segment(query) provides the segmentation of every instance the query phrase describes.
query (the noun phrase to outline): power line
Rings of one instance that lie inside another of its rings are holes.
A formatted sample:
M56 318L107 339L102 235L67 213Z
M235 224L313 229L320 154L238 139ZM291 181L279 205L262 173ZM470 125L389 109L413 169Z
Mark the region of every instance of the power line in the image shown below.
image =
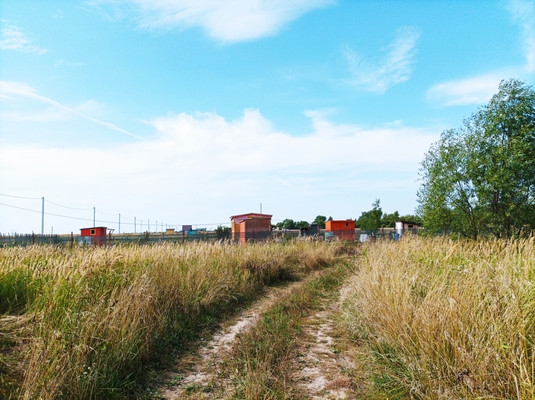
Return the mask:
M21 199L34 200L41 200L41 198L29 197L19 196L4 194L0 193L0 196L3 196L8 197Z
M90 210L92 208L79 208L67 206L54 202L45 199L45 202L56 205L57 206L73 210L84 211Z
M86 217L79 217L57 213L45 212L44 207L40 210L33 209L17 206L12 204L0 203L0 206L8 207L24 211L44 215L51 216L80 221L94 221L94 225L96 223L117 224L118 220L110 221L111 220L96 219L93 214L93 219ZM92 209L95 210L95 207L87 208L72 207L48 200L44 198L21 196L5 194L0 193L1 196L18 199L31 200L39 200L61 207L72 210L81 211L88 211ZM112 214L99 211L99 213L111 216L114 215L119 215L119 224L125 226L133 226L135 230L136 225L143 225L142 223L138 224L135 217L129 217L122 214ZM228 225L229 222L208 223L188 224L171 224L161 221L156 227L157 230L159 225L163 230L163 225L171 227L178 227L182 225L190 225L194 226L198 229L200 227L204 227L224 225ZM133 222L128 222L124 219L133 220ZM147 220L147 228L149 225L149 220Z

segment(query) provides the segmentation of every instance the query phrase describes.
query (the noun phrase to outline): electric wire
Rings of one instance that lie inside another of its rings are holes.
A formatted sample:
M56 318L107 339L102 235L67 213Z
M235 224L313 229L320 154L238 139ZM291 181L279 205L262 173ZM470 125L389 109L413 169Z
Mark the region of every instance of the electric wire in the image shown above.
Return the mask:
M0 206L2 206L17 209L28 212L50 216L74 220L91 222L95 221L95 223L117 224L119 222L105 219L95 219L87 217L79 217L68 215L33 209L0 202ZM163 224L167 227L179 227L185 225L190 225L198 229L207 228L213 226L224 226L229 224L227 222L188 224L172 224L162 222L153 225L158 229L159 226L162 230ZM130 222L125 220L136 221L136 217L131 217L121 214L120 226L139 226L148 225L148 221L144 224L142 219L137 219L137 222ZM51 204L71 210L84 211L94 210L94 208L83 208L68 206L52 201L48 200L44 197L44 201ZM43 200L43 197L32 197L13 195L0 193L0 196L19 199L30 200ZM97 212L99 213L112 216L113 215L120 215L118 214L112 214L99 211ZM145 220L149 221L150 219Z

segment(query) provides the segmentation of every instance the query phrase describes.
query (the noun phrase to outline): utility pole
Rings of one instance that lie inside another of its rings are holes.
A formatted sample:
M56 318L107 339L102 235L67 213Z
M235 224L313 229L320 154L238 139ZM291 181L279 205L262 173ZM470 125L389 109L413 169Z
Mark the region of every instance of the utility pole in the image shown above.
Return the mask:
M93 227L97 226L96 225L95 223L96 221L95 217L96 215L96 207L93 207Z
M41 235L44 236L44 205L45 199L43 195L42 200L42 210L41 227Z
M121 230L121 215L119 212L119 218L118 227L118 231L119 235L121 233L120 228Z
M134 233L138 233L136 231L136 217L134 217Z

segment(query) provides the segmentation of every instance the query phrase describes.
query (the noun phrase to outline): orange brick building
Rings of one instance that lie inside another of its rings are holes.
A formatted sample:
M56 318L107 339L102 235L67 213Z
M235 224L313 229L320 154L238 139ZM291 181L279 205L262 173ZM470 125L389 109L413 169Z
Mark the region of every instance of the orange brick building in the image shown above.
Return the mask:
M231 221L231 225L232 239L238 241L243 244L247 243L248 240L265 240L271 238L271 221L272 215L256 213L249 213L247 214L243 214L230 217Z

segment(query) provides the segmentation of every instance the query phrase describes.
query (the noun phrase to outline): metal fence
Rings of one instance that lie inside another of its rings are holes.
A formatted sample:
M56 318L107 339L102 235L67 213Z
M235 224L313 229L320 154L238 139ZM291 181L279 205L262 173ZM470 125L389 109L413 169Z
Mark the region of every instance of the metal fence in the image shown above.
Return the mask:
M157 233L119 234L108 234L105 241L107 245L134 244L152 244L164 242L174 243L205 242L239 242L239 237L232 237L231 232L203 231L195 232ZM82 245L92 243L88 238L72 234L62 235L46 235L30 234L0 235L0 247L14 246L45 245ZM347 238L347 232L335 232L331 235L322 229L312 234L306 231L294 230L274 230L268 233L247 235L247 241L270 240L288 240L300 237L309 237L321 240L343 240ZM399 233L392 228L385 228L377 230L369 231L356 229L353 241L368 242L379 240L395 240L406 235L418 235L418 230L407 230Z

